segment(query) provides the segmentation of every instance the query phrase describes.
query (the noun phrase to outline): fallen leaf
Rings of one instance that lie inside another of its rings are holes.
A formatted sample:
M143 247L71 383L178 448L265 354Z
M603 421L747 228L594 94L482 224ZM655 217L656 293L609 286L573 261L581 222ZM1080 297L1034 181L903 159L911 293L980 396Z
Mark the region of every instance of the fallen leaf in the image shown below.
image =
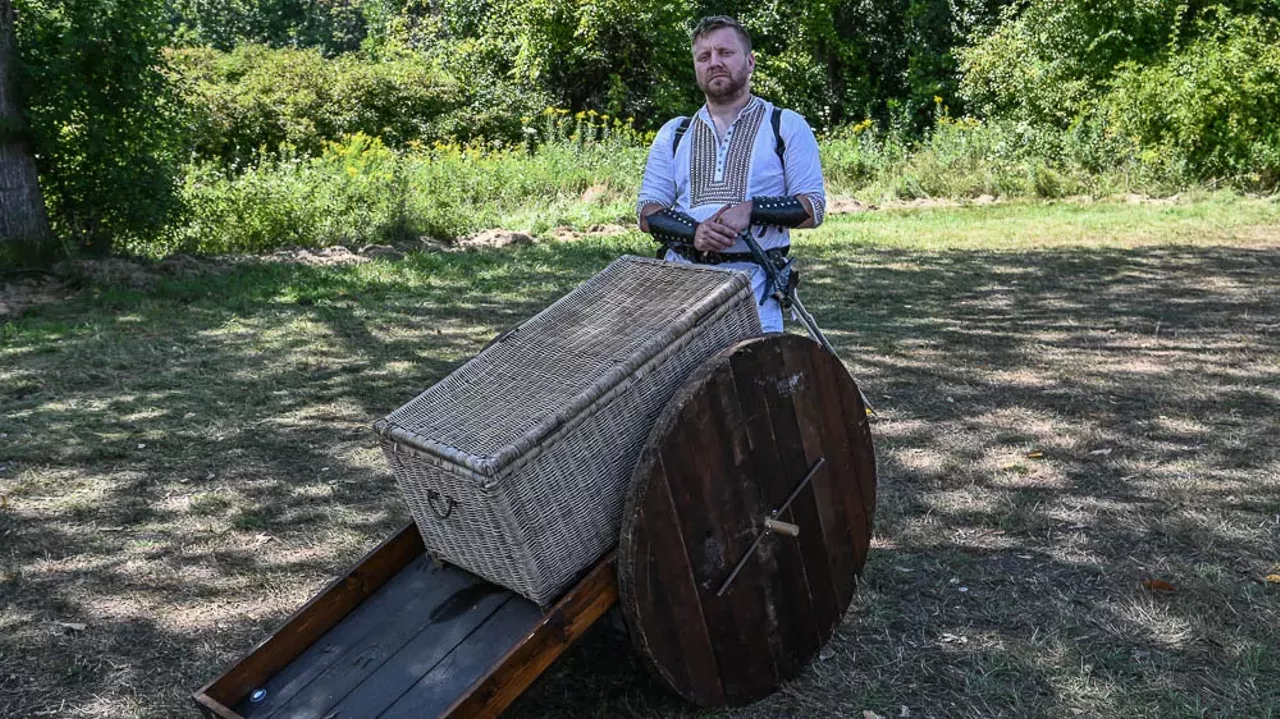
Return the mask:
M87 629L88 625L83 623L65 622L55 622L56 625L70 632L81 632Z
M1110 448L1104 448L1095 450L1089 452L1090 455L1099 456L1106 456L1112 453L1113 450Z
M137 449L142 450L140 449L145 449L147 445L144 443L138 443L137 445Z
M1274 573L1267 575L1265 579L1267 583L1280 584L1280 573Z
M1176 591L1176 588L1168 582L1160 579L1150 579L1142 581L1142 586L1149 591L1170 593Z
M1042 450L1034 450L1027 453L1026 457L1030 459L1038 459L1043 458L1044 454Z
M910 717L910 712L909 708L905 705L900 705L900 712L899 716L904 718L906 717Z
M862 713L863 719L885 719L882 716L870 710L864 710Z

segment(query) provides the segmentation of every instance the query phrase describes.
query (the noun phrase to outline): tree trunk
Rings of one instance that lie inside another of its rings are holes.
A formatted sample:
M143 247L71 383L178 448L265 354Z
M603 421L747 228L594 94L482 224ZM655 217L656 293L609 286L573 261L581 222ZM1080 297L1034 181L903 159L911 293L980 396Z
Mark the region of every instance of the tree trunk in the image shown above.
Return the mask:
M16 240L39 240L49 236L49 226L34 159L30 153L27 142L26 124L16 91L17 83L16 52L14 28L14 14L11 0L0 0L0 245Z

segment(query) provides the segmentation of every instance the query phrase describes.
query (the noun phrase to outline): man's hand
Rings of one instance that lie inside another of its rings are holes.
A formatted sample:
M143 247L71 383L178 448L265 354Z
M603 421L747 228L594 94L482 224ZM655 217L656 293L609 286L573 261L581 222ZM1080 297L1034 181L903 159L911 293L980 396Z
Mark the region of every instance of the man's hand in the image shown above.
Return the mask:
M738 233L731 227L721 222L719 218L724 208L715 215L699 224L695 232L694 247L700 251L723 251L732 245L736 240Z
M748 229L751 224L751 214L753 207L752 201L747 201L734 205L727 205L719 210L713 218L731 229L734 233L735 237Z

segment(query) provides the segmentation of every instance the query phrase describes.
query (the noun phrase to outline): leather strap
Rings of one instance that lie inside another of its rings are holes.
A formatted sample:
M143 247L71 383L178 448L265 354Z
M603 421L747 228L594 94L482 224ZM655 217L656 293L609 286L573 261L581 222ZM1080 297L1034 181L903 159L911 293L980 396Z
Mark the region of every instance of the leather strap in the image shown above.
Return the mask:
M751 217L752 224L777 226L791 228L797 227L809 219L809 213L799 199L793 196L779 196L777 197L758 197L752 198L753 206Z
M749 252L719 252L711 251L705 252L699 251L690 244L684 243L672 243L668 248L685 259L696 264L715 265L734 262L756 262L755 257ZM777 257L786 257L791 246L785 245L766 251L772 261L777 262Z
M650 233L656 241L665 244L676 242L683 242L692 243L699 223L687 214L671 208L667 208L648 215L646 219Z

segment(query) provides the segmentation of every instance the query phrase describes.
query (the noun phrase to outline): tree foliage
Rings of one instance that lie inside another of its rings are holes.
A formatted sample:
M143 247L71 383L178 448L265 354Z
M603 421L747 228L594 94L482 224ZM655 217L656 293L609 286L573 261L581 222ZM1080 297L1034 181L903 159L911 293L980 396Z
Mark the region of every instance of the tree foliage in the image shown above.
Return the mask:
M538 94L569 110L593 109L614 115L638 117L645 127L655 127L673 115L688 113L702 102L694 83L688 31L700 16L725 13L736 16L751 33L759 60L755 84L760 93L825 125L872 116L885 120L896 115L923 126L930 118L935 95L957 104L958 66L953 53L968 34L991 23L1006 0L820 0L810 3L671 0L403 0L383 37L394 37L401 46L443 57L442 61L457 67L460 80Z
M1217 3L1191 1L1177 4L1156 0L1028 0L1008 9L996 32L962 53L962 93L982 117L1068 131L1084 145L1099 168L1133 161L1187 181L1229 179L1249 185L1273 186L1280 166L1280 57L1276 50L1280 32L1280 3L1275 0L1239 0Z
M1203 179L1232 181L1246 186L1273 187L1280 179L1280 24L1250 16L1207 19L1202 36L1152 64L1122 63L1097 109L1094 121L1102 124L1112 137L1127 141L1140 152L1160 160L1185 163L1190 174Z
M376 137L396 148L414 140L436 139L446 134L439 126L442 117L463 107L466 97L456 81L427 58L406 54L371 63L351 54L327 60L317 49L271 49L261 45L241 45L226 54L209 48L180 49L170 53L173 78L191 111L191 147L197 156L242 164L252 161L262 150L274 151L283 143L304 154L318 154L327 142L358 133Z
M1205 19L1230 14L1273 18L1280 14L1280 0L1235 0L1226 4L1198 0L1176 3L1165 0L1024 0L1006 8L997 30L969 48L960 49L961 94L978 114L1066 127L1091 108L1108 89L1117 69L1124 63L1140 66L1160 63L1163 58L1193 42L1206 31Z
M177 107L161 69L160 49L167 38L162 0L15 0L21 81L41 181L55 233L93 251L106 252L113 238L121 234L155 232L164 226L176 207L175 178L178 141Z
M371 21L376 25L399 5L392 0L167 0L165 8L176 43L187 45L205 45L227 51L240 44L261 44L273 47L301 47L316 48L329 55L357 50L369 35Z

